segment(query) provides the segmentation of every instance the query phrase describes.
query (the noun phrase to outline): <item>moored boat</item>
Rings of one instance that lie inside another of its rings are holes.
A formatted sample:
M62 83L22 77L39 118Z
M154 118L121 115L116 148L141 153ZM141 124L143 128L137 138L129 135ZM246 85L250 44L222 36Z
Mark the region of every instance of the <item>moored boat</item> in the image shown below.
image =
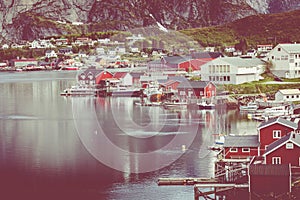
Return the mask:
M73 86L69 88L66 88L64 91L60 93L60 95L65 96L90 96L94 95L95 97L96 93L96 89L95 89L91 87L86 86L76 85L77 86Z
M240 111L255 111L259 108L257 104L254 102L250 102L246 105L240 105L239 108Z
M197 105L200 110L211 109L215 109L216 105L213 103L208 103L204 101L200 103L197 103Z

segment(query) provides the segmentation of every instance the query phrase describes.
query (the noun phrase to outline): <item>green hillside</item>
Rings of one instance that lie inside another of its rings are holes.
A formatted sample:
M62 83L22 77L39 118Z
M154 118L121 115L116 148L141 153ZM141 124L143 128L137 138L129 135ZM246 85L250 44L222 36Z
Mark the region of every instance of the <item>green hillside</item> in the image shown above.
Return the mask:
M300 28L300 10L296 10L298 11L286 12L286 13L258 15L247 17L225 25L212 27L191 29L183 30L181 32L191 37L195 40L199 42L203 46L218 46L222 47L239 43L239 41L246 39L248 45L252 46L256 46L258 44L269 44L293 42L300 42L300 36L299 32Z

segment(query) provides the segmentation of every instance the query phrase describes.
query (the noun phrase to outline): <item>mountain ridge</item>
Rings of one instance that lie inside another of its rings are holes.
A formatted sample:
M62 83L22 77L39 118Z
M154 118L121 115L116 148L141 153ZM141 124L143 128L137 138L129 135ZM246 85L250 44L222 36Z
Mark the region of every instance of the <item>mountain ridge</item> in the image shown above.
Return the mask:
M192 28L204 27L224 24L252 15L286 11L300 8L300 3L296 0L202 0L188 0L184 1L174 0L130 0L126 1L110 0L88 0L84 1L72 0L62 0L58 1L50 0L46 1L38 0L14 0L12 1L4 0L0 2L1 19L2 23L0 27L2 35L2 40L16 41L25 40L31 40L43 37L54 35L78 33L84 33L88 30L94 31L123 30L150 26L158 22L168 29L177 30ZM82 22L84 26L72 26L72 22ZM57 22L70 22L66 24L60 24ZM33 20L37 20L43 24L40 24Z

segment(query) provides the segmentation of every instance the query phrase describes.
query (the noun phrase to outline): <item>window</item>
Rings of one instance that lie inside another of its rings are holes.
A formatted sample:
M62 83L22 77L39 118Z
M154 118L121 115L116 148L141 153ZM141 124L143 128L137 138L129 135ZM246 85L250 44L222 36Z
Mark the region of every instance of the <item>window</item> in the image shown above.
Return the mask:
M286 143L286 149L293 149L294 148L294 144L292 143Z
M281 164L281 157L272 157L272 164Z
M278 48L278 51L281 51L281 48Z
M238 149L236 148L230 148L230 152L238 152Z
M250 152L250 148L242 148L242 152Z
M277 138L281 138L281 131L279 130L273 130L273 139Z

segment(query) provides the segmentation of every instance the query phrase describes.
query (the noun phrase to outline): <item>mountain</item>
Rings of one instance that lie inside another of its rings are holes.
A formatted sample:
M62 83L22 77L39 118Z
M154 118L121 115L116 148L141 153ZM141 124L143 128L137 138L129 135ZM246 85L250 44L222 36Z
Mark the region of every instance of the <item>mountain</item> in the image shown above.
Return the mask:
M256 47L257 44L271 44L275 45L278 43L293 43L295 42L300 43L300 36L296 27L300 27L300 10L291 11L282 13L268 14L262 14L246 17L224 25L214 26L202 28L197 28L181 30L179 31L193 40L198 42L203 46L216 46L221 47L234 45L240 43L241 41L246 42L249 46Z
M138 27L145 27L158 24L169 29L175 30L224 24L239 19L252 15L281 12L300 8L299 0L187 0L185 1L177 0L87 0L83 1L75 0L2 0L0 3L0 23L2 22L0 29L2 36L2 40L18 41L23 40L32 40L38 38L63 34L84 33L94 31L121 30L126 30ZM80 22L84 25L72 25L72 22Z

